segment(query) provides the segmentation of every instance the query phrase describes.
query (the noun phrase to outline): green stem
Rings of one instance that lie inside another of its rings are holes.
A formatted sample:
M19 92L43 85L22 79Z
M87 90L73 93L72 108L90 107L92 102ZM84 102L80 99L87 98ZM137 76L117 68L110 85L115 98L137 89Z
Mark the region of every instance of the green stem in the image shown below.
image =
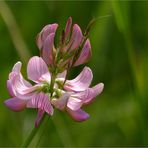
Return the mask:
M21 147L22 148L26 148L30 145L36 134L40 129L42 126L44 122L45 124L48 120L49 116L46 114L44 114L44 116L41 122L38 127L34 127L27 138L26 139Z

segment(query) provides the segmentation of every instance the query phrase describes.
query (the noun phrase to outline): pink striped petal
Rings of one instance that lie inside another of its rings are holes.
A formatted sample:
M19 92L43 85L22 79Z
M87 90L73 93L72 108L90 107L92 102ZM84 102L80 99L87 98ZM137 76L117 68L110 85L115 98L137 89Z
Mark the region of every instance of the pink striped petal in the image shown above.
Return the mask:
M53 56L53 52L54 42L55 33L52 33L48 36L47 37L43 45L42 53L42 57L44 61L45 61L47 65L53 64L53 60L54 60Z
M23 80L21 76L22 75L16 74L11 80L11 86L14 91L15 89L15 96L21 99L26 100L30 99L34 93L35 90L41 86L39 86L37 85L29 87L27 86L26 85Z
M40 109L44 111L50 115L54 114L53 113L53 108L50 102L49 97L49 96L43 93L37 93L39 94L35 94L32 98L33 99L30 99L27 103L27 107L30 108L36 108Z
M58 24L48 24L50 25L46 25L37 36L36 42L39 49L42 49L45 39L46 41L47 35L48 37L51 33L55 33L58 27Z
M74 120L80 122L87 120L89 118L89 114L88 114L82 110L80 109L76 111L73 111L69 109L67 111L72 118Z
M71 32L72 22L72 18L70 16L67 21L67 23L65 29L65 39L67 40Z
M12 70L13 72L20 73L22 65L22 63L21 62L17 62L13 67Z
M83 101L84 104L89 104L94 100L97 95L98 95L103 91L104 85L103 83L100 83L95 86L91 88L86 89L86 90L81 92L75 93L72 94L72 97L77 98Z
M75 62L74 66L77 66L85 63L90 59L91 55L91 47L89 39L87 39L82 50L80 55L76 62Z
M11 97L15 97L15 92L13 88L12 84L10 80L7 80L7 87L9 94Z
M77 98L71 97L70 97L68 101L67 106L68 108L74 111L79 110L83 104L83 101Z
M59 99L52 99L51 102L53 106L54 104L54 107L58 108L60 110L64 110L66 108L67 102L70 96L68 93L63 94Z
M86 90L86 92L84 104L89 104L93 102L96 97L97 96L103 91L104 85L103 83L99 83L99 84L93 87Z
M27 70L28 78L33 81L37 83L40 82L40 79L43 80L43 76L46 75L46 79L49 79L49 82L51 78L49 73L48 68L46 64L42 59L43 58L37 57L39 56L35 56L31 58L28 63Z
M73 27L72 35L70 40L66 48L67 51L69 49L71 51L79 47L82 41L83 37L82 32L80 28L76 23Z
M78 91L83 91L87 89L90 85L92 81L93 75L91 69L87 67L84 67L84 69L82 71L75 79L71 80L67 80L65 86L64 85L65 90L76 91L80 92Z
M54 23L56 24L52 24L46 25L43 29L42 40L44 41L47 37L48 36L53 33L55 33L58 27L58 24Z
M10 109L14 111L22 111L26 106L26 101L19 99L15 97L10 99L9 99L4 102L5 105Z
M9 75L9 79L14 78L12 77L16 74L22 74L20 73L22 64L21 62L18 62L13 66L12 71Z
M39 108L38 113L35 123L35 127L37 128L42 120L43 116L45 112L45 111L40 109Z
M12 71L9 75L9 78L10 80L14 78L12 77L15 77L15 75L20 75L21 78L23 82L26 86L31 87L32 86L29 82L24 79L21 73L21 71L22 63L20 62L18 62L13 66Z

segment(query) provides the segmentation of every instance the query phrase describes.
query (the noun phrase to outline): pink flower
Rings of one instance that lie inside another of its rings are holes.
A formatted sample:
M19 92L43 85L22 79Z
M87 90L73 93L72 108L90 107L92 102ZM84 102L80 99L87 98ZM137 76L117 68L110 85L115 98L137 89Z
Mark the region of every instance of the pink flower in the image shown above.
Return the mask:
M103 83L100 83L95 86L91 88L89 87L92 81L93 76L92 73L91 69L87 67L85 67L82 71L75 79L71 80L67 80L64 86L63 97L62 97L58 99L54 99L51 101L53 105L57 108L61 110L66 110L71 117L76 121L83 121L88 119L89 117L89 115L81 109L82 106L87 105L93 102L97 95L98 95L103 91L104 85ZM57 80L62 81L63 81L64 78L60 78Z
M7 81L7 85L9 93L12 98L9 99L5 101L5 105L9 108L14 111L20 111L26 108L37 108L38 110L38 115L35 124L37 127L40 122L45 112L50 115L54 114L53 113L53 109L52 105L56 108L60 109L61 110L66 110L73 119L77 121L83 121L87 119L88 119L89 115L80 108L83 107L81 106L90 104L94 99L94 98L102 92L103 88L103 83L101 83L91 88L88 87L90 86L93 76L90 68L86 67L83 70L75 79L71 80L66 80L66 84L65 82L63 89L61 85L65 81L66 71L57 75L57 77L55 81L54 88L53 96L51 98L51 92L50 88L51 80L51 76L48 70L48 68L45 62L40 57L34 56L29 60L27 68L27 72L28 78L34 82L35 84L33 87L29 82L24 79L20 71L21 71L21 62L17 62L14 66L9 76L9 80Z
M36 121L36 126L38 125L45 112L52 116L53 112L53 108L49 100L50 100L50 96L48 93L48 85L50 85L51 77L47 66L43 60L42 59L42 58L35 56L30 59L28 63L27 70L28 78L34 82L35 84L33 87L29 82L24 79L20 71L21 71L21 66L22 66L21 62L17 62L14 66L11 73L9 75L9 79L7 82L7 86L9 93L12 98L9 99L5 101L5 105L9 108L14 111L20 111L26 108L37 108L38 110L38 115Z
M66 52L67 56L72 54L74 58L75 54L74 50L75 51L79 50L79 48L82 48L80 53L79 54L77 59L73 65L74 66L78 66L78 65L86 63L90 58L91 56L91 47L89 39L88 38L85 42L85 38L83 35L80 27L76 24L75 23L72 28L72 24L72 19L71 16L68 20L64 30L64 33L61 40L62 40L60 46L56 48L55 49L54 42L54 38L56 33L57 27L58 29L58 24L50 24L45 26L38 35L37 38L37 45L38 47L41 51L41 56L46 63L46 64L50 66L54 64L56 61L55 59L58 54L63 55L60 57L65 57L63 56ZM70 59L66 59L64 58L62 59L63 65L65 64L65 60L66 60L66 64L70 63L72 58L70 55ZM84 46L82 46L82 44L84 41Z

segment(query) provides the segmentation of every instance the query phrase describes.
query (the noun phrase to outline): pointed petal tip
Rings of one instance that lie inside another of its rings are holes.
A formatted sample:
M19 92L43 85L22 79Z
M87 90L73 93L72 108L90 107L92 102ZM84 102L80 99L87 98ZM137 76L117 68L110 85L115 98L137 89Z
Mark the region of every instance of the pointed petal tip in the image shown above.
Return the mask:
M13 66L12 71L13 72L19 73L21 69L22 65L23 64L19 61Z
M67 19L70 21L72 21L72 17L71 16Z
M45 111L39 109L38 112L37 117L35 121L35 127L37 128L42 120L43 116L45 112Z
M73 27L73 29L80 30L81 32L80 26L78 24L74 24Z
M99 83L98 86L99 94L103 91L104 87L104 83Z

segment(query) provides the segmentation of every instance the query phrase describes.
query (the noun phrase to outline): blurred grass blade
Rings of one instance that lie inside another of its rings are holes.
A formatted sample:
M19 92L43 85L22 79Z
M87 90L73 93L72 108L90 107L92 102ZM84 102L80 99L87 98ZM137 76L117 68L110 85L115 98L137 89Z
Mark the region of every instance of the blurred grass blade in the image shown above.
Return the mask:
M137 90L140 94L141 96L143 93L143 88L144 84L143 77L143 72L141 66L141 57L137 54L134 46L132 40L129 22L129 4L126 0L126 2L122 1L123 2L117 1L112 1L113 10L115 17L116 22L118 27L120 31L121 32L123 33L123 37L124 37L127 48L128 57L129 59L130 65L132 72L132 73L134 77L133 82L134 80L135 85L137 88Z
M139 115L140 121L139 119L140 127L142 134L143 144L147 144L147 135L145 131L147 128L147 123L145 119L145 108L147 108L147 106L145 106L145 100L146 102L144 95L144 82L143 75L142 62L142 58L140 54L137 54L132 40L132 36L131 34L129 20L128 15L129 17L129 11L128 6L129 8L129 2L125 1L127 2L121 1L123 2L117 1L113 1L112 4L113 8L113 12L114 12L117 25L119 29L123 34L127 48L127 50L129 61L133 76L133 80L136 86L134 92L137 103L137 104L139 107L139 111L140 111Z
M72 140L70 132L69 133L67 126L66 128L66 124L64 120L61 115L62 114L57 114L55 118L52 119L52 121L56 129L62 143L63 143L64 147L69 147L74 146L74 144Z
M16 49L18 54L22 61L26 63L28 60L30 56L30 51L29 53L28 48L23 39L21 34L17 23L14 16L11 11L9 7L6 3L7 2L1 1L0 2L0 13L7 27L9 32L14 45Z

